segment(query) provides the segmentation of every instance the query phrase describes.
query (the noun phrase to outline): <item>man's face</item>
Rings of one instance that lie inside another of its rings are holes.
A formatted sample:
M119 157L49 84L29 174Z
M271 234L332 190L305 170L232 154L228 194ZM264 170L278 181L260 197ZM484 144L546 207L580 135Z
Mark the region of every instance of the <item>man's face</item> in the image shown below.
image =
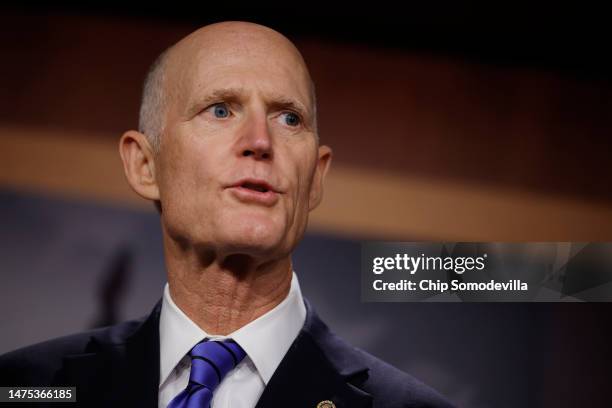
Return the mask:
M162 207L163 226L168 235L176 240L205 249L210 248L222 254L245 253L262 259L272 259L289 254L303 234L309 211L318 204L322 180L330 155L326 149L318 146L309 77L301 59L291 47L277 39L272 40L233 33L213 41L207 39L195 40L178 49L168 68L167 94L169 95L165 128L155 166Z

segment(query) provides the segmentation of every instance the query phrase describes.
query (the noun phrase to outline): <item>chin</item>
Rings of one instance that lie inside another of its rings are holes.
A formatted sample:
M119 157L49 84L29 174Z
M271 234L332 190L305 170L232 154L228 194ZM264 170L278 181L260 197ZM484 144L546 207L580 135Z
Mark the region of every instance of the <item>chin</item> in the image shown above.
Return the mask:
M271 257L281 255L284 251L286 236L284 226L279 225L269 220L260 220L252 218L241 222L237 220L232 225L226 232L221 240L225 243L224 247L228 253L240 253L257 257Z

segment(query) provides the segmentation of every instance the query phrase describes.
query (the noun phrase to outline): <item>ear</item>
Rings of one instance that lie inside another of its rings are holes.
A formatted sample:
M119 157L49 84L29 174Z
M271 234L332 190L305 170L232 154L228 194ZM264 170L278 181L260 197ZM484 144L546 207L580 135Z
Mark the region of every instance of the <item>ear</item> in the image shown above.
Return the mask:
M146 136L134 130L130 130L123 134L119 143L119 151L123 164L125 174L128 182L134 191L145 199L159 201L159 191L155 175L155 166L153 150Z
M323 183L331 163L332 155L332 151L330 147L324 145L318 147L318 159L311 187L309 201L309 211L314 210L321 202L323 194Z

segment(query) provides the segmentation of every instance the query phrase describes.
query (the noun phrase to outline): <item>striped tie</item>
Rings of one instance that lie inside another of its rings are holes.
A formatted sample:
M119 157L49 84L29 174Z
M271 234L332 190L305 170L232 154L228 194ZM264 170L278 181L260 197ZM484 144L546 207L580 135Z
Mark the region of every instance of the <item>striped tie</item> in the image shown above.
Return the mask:
M192 347L189 354L191 358L191 368L189 382L186 388L180 393L169 403L168 408L209 408L212 400L214 391L223 379L246 355L245 351L234 341L230 339L219 341L209 341L206 339Z

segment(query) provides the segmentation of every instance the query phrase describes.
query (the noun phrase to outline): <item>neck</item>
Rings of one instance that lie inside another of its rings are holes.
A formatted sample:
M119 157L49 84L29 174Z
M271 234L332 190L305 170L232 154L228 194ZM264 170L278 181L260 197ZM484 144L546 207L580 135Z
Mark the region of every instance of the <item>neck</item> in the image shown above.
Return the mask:
M287 295L291 286L292 272L291 260L289 256L274 261L258 262L251 256L238 254L221 257L216 257L213 251L198 251L194 247L188 248L167 241L165 247L166 263L170 293L174 302L188 317L207 333L217 335L226 335L242 327L277 306Z

